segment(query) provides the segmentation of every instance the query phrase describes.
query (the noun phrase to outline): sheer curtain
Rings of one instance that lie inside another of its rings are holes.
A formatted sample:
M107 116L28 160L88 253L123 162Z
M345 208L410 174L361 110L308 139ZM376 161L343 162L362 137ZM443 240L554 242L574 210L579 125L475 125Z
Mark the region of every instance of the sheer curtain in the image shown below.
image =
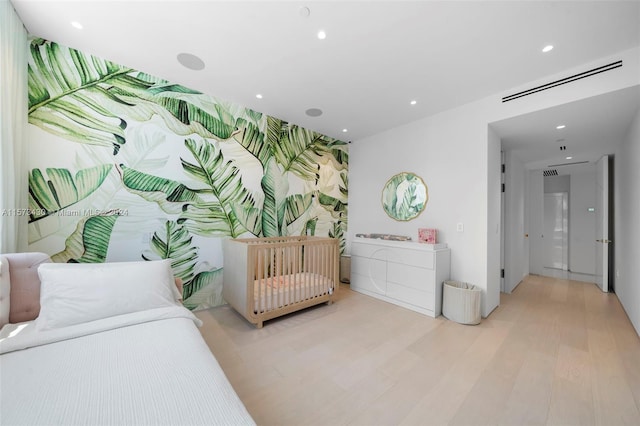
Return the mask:
M26 251L27 241L27 218L24 214L28 206L28 193L26 157L27 93L27 32L9 0L0 0L0 253Z

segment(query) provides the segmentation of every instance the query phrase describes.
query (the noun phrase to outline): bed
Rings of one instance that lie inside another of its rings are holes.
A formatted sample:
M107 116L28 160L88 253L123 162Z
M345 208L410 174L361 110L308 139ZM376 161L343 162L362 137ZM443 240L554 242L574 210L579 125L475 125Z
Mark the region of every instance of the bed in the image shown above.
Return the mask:
M339 247L337 239L325 237L298 236L290 237L250 238L230 239L224 240L224 260L223 299L250 322L260 329L265 321L315 305L323 303L332 304L339 286Z
M175 286L169 261L138 262L80 265L48 263L48 258L34 258L32 253L21 257L0 256L0 319L5 323L0 331L0 425L234 425L255 424L198 331L200 321L179 303L180 294ZM35 313L36 317L25 321L15 321ZM16 281L28 281L29 285L17 286ZM41 280L33 284L33 274ZM39 302L32 298L39 292Z

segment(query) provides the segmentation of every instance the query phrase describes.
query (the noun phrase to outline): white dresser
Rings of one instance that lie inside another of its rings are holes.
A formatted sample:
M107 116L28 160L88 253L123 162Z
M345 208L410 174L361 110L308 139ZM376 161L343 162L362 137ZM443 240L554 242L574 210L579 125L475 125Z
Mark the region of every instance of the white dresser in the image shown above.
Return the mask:
M434 317L441 315L442 293L442 283L450 277L450 251L445 244L426 244L414 242L394 241L355 237L351 246L351 289L388 302Z

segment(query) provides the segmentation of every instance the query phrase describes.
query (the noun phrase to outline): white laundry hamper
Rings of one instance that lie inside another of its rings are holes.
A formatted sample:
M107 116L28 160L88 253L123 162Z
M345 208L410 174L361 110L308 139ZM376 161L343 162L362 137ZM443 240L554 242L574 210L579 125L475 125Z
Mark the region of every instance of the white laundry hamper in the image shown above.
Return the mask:
M481 321L480 307L481 309L481 290L476 286L467 283L455 281L444 281L443 286L443 295L442 314L448 319L462 324L473 325L479 324Z

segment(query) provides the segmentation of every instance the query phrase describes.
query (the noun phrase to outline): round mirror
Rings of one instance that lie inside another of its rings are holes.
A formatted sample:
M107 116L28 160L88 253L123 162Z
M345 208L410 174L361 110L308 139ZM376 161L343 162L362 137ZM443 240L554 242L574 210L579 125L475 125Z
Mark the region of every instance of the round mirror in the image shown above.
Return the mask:
M428 200L428 194L427 187L422 179L418 176L412 173L406 172L402 172L391 177L386 184L382 192L382 204L385 211L391 218L401 221L407 221L413 219L419 215L424 209Z

